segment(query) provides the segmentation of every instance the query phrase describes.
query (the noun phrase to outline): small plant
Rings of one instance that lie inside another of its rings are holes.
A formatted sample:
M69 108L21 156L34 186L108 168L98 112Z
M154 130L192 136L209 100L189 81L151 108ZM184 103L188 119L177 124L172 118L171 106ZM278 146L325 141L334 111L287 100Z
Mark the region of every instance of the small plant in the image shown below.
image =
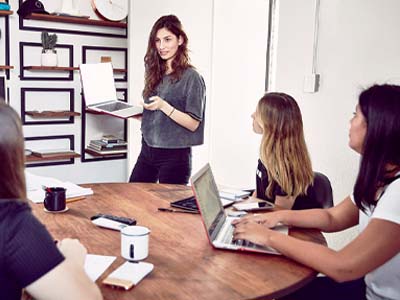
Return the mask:
M47 31L43 31L41 35L42 47L43 47L42 52L42 53L46 53L46 50L52 50L53 53L56 53L55 47L57 42L57 36L58 35L54 34L49 35Z

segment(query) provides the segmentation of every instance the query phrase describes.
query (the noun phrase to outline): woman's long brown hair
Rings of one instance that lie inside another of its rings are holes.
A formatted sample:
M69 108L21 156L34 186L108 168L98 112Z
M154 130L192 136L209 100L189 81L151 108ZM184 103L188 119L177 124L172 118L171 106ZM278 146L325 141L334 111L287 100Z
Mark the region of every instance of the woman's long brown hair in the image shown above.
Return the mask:
M313 182L313 173L312 166L304 138L302 117L300 109L293 97L283 93L267 93L259 100L256 113L259 118L262 121L263 133L260 149L260 158L267 170L269 179L269 183L266 190L267 197L272 198L272 194L274 185L278 184L288 195L296 197L301 194L305 194L307 189Z
M151 96L157 86L161 81L166 72L167 67L166 65L166 61L159 56L156 46L156 37L158 30L164 28L174 34L177 38L181 37L183 42L179 47L172 63L172 68L173 72L171 74L173 81L178 81L180 78L184 70L191 66L188 51L188 39L180 21L175 15L167 15L159 18L153 26L149 37L147 51L144 58L145 66L145 86L143 92L143 97L147 98Z
M26 202L26 187L24 169L25 160L24 149L24 141L20 119L16 112L9 106L2 101L0 101L0 179L0 199L18 199Z

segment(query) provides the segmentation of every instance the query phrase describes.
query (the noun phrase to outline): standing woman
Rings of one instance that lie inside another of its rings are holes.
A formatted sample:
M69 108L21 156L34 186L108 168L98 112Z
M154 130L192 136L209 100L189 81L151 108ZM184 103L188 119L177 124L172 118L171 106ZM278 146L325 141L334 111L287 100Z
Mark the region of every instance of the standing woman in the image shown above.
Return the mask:
M317 209L297 211L285 210L244 218L236 222L235 239L247 240L261 245L273 247L284 255L328 276L315 279L312 283L294 294L290 299L325 300L336 299L369 300L400 299L400 149L400 87L392 85L375 85L362 92L353 118L350 123L349 146L361 155L360 167L352 195L347 197L335 207L327 209ZM341 250L335 251L324 246L294 238L269 229L279 223L302 228L315 228L325 232L336 232L358 225L360 234Z
M144 59L145 63L145 86L143 91L144 107L141 126L142 136L142 148L130 178L129 182L154 182L180 184L187 184L191 174L191 147L203 144L204 138L205 85L201 75L191 66L188 54L188 39L182 27L180 20L174 15L160 17L153 26L149 38L147 51Z
M25 157L24 152L24 142L20 120L15 111L0 99L0 299L14 300L21 299L22 289L24 289L37 300L54 299L62 300L93 299L102 299L100 291L96 285L89 279L83 268L86 253L86 249L77 240L65 239L56 244L46 229L32 214L26 196L26 188L24 170Z
M255 133L262 135L260 147L260 158L258 162L256 177L256 190L253 196L275 203L283 208L290 209L322 208L316 199L318 195L316 195L320 181L314 183L314 175L312 167L304 137L302 117L300 109L294 98L287 94L283 93L271 92L273 93L266 93L259 101L256 110L252 115L253 121L253 129ZM319 176L325 176L320 173Z

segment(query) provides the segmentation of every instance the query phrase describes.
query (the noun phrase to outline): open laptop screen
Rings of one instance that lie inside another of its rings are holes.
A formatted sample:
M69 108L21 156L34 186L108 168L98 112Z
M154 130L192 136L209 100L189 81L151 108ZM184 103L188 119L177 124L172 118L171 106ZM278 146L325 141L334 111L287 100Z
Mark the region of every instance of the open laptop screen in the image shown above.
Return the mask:
M193 176L191 181L193 187L195 191L196 198L199 204L201 213L208 232L211 233L217 224L221 214L224 214L224 210L222 205L220 201L218 190L209 164L205 166Z
M114 81L113 68L111 63L94 63L90 64L82 64L79 66L84 96L86 106L93 105L108 101L117 100L116 90Z

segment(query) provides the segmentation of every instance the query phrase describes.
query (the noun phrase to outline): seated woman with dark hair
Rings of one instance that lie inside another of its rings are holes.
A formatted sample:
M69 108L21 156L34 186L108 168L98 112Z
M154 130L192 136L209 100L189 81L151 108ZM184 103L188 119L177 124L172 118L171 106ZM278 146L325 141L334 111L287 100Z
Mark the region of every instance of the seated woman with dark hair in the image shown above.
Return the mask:
M55 299L59 300L70 299L102 299L99 289L88 277L83 268L86 253L86 249L77 240L65 239L58 243L58 247L46 229L32 214L26 196L26 187L24 173L25 158L24 153L24 141L20 119L14 110L3 102L0 102L0 248L0 299L14 300L21 299L22 288L37 300L46 299Z
M284 93L266 93L259 101L256 110L252 115L254 132L262 135L260 147L260 157L258 164L256 178L256 190L253 196L275 203L282 207L289 209L321 208L326 206L317 199L322 189L328 190L324 195L332 203L332 192L329 181L324 175L318 173L314 183L314 174L304 138L302 117L300 109L294 98Z

